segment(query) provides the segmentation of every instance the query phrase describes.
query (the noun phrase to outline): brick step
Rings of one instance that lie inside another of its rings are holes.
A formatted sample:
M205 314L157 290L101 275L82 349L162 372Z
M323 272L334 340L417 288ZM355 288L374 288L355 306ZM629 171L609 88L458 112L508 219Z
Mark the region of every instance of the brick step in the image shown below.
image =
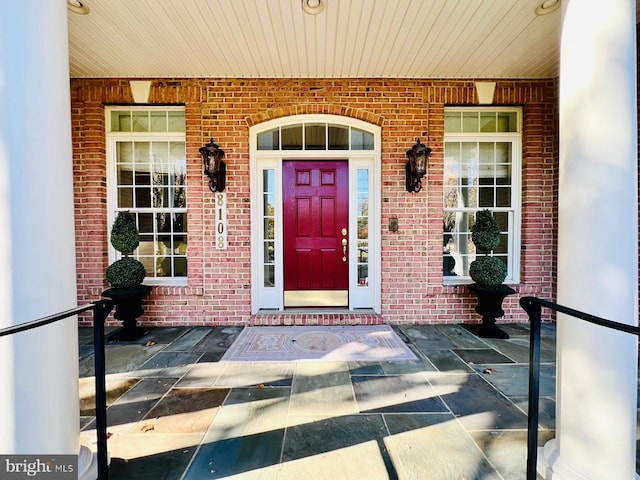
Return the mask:
M382 316L372 311L356 312L352 311L338 312L306 311L302 311L297 309L294 311L272 312L260 312L250 318L249 326L276 326L299 325L380 325L385 323Z

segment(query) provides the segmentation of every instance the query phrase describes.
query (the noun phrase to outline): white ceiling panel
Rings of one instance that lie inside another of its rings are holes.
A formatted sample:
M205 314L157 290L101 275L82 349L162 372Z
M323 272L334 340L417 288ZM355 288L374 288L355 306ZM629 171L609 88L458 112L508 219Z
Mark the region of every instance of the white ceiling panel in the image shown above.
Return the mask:
M302 0L81 0L91 10L87 16L69 12L70 73L73 78L116 77L155 78L172 77L348 78L352 77L431 78L550 78L558 75L560 10L538 17L534 11L540 0L325 0L325 9L319 15L309 15L302 10Z

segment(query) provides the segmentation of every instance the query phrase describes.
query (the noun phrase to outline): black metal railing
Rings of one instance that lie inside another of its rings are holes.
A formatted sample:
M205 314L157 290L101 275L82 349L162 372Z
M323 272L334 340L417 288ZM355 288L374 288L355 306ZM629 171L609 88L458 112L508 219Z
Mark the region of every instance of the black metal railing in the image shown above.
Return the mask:
M529 389L528 406L528 429L527 452L527 471L526 476L527 480L536 480L538 430L539 404L540 349L541 325L541 312L543 307L604 327L640 336L640 328L630 325L616 322L592 315L545 300L534 297L524 297L520 299L520 304L529 316L530 322Z
M104 322L113 308L113 303L109 300L100 300L93 303L68 310L53 315L0 330L0 337L14 334L47 325L72 316L91 310L93 311L94 357L96 422L97 442L97 460L98 480L108 480L108 464L106 422L106 391L105 376L106 372L105 351Z

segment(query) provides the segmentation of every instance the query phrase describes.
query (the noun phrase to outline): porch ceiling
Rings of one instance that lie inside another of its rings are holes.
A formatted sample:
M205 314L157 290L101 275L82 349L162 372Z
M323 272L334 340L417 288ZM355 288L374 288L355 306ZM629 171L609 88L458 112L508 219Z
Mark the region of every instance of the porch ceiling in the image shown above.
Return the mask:
M248 77L283 78L300 77L323 78L372 77L413 78L545 78L558 76L561 10L540 17L534 12L541 0L326 0L326 8L318 15L304 14L300 0L81 0L91 10L87 16L69 12L70 75L74 78L99 77Z

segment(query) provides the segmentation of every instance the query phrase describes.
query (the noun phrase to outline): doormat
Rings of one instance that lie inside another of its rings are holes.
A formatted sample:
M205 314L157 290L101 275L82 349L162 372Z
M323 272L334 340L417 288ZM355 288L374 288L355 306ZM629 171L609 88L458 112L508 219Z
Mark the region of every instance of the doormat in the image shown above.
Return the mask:
M292 362L315 361L352 361L367 362L390 361L408 361L418 359L388 324L368 326L271 326L245 327L221 359L222 362Z

